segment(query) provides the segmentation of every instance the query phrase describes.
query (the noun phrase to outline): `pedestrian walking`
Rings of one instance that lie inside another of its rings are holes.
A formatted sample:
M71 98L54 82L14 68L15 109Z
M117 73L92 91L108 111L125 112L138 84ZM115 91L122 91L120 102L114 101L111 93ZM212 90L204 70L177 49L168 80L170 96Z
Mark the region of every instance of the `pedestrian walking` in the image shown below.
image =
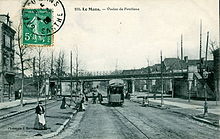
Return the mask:
M66 109L66 99L67 98L63 97L62 102L60 108L61 109Z
M46 129L45 113L44 107L43 107L41 102L39 102L37 107L35 109L35 113L37 114L35 119L34 128L35 129L41 130Z
M84 98L83 96L80 103L80 111L85 111Z
M126 96L129 101L130 99L130 93L127 92Z
M98 93L98 99L100 103L101 104L103 100L102 94L100 93Z
M153 96L154 100L156 100L156 93L154 93Z
M146 107L147 103L146 105L147 97L145 95L143 98L142 106L145 107Z
M96 97L94 93L92 94L93 96L93 104L96 104Z
M88 97L89 96L85 95L85 99L88 104Z

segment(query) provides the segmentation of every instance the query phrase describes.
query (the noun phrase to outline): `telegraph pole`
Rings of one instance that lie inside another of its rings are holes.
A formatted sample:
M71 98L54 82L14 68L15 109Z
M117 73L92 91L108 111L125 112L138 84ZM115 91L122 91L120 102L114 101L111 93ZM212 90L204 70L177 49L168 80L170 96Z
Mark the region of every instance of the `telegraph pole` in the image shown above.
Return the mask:
M177 41L177 58L179 58L179 45Z
M78 79L79 69L78 71L79 65L78 52L78 45L76 48L76 94L77 96L78 94ZM76 97L75 95L75 100L76 98Z
M172 98L174 98L174 71L172 67Z
M72 98L72 92L73 94L72 85L72 52L71 50L70 61L70 72L71 84L70 82L71 88L70 87L71 93L71 97L70 106L71 104L73 99Z
M151 90L150 77L149 78L150 74L150 70L149 63L149 58L147 59L148 65L148 78L147 82L148 86L148 92L147 97L149 97L149 94ZM149 103L149 98L147 98L148 100L148 105Z
M207 83L206 79L208 78L208 72L206 71L207 69L207 56L208 46L209 36L209 32L207 32L207 37L206 48L205 63L205 72L203 74L204 84L205 96L204 111L204 116L207 116L208 112L208 108L207 97Z
M202 20L200 20L200 51L199 55L200 63L200 68L199 66L200 70L199 70L201 74L202 72L202 64L201 66L202 59Z
M181 60L183 60L183 35L181 33Z
M53 52L52 50L52 54L51 63L51 76L53 73Z
M163 100L163 88L164 90L163 85L163 71L162 58L162 51L160 52L161 54L161 85L162 83L161 88L161 107L162 107L164 103Z
M208 48L209 36L209 32L207 32L207 36L206 49L205 62L206 60L205 67L206 69L207 67L207 58Z

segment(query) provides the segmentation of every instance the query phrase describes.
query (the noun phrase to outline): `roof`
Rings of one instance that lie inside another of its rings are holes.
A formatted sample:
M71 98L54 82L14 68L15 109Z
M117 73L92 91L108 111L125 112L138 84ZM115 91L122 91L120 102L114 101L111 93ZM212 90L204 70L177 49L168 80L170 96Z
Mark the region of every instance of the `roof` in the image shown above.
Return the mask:
M109 86L123 86L124 85L124 81L120 79L113 79L109 81Z
M186 60L181 60L178 58L165 58L164 61L164 65L166 69L166 71L170 70L174 70L187 69L188 66L199 66L200 62L200 60L196 59L190 60L184 61ZM207 63L207 68L210 70L208 71L213 70L214 63L213 62L215 61L211 60L208 60ZM205 63L204 61L203 67L204 69Z
M165 70L165 71L180 70L186 70L188 66L196 66L198 67L200 63L200 60L196 59L189 60L185 61L186 60L181 60L178 58L165 58L163 62L163 63ZM145 67L140 69L136 69L124 70L123 69L122 74L133 74L144 73L148 73L149 71L152 72L160 72L161 70L161 64L157 64L147 67ZM214 61L212 60L208 60L207 63L207 67L208 71L213 71L214 67ZM205 63L205 62L204 62L203 67L204 69Z
M163 63L165 67L166 72L167 71L172 70L177 70L186 69L187 67L186 62L183 60L178 59L180 58L165 58L163 62Z

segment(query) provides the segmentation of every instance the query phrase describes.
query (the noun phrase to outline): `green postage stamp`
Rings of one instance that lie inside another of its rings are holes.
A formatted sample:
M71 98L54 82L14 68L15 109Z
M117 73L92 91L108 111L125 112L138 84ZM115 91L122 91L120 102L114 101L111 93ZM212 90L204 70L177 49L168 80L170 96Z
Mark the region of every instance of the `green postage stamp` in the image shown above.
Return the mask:
M23 38L23 45L43 46L51 46L53 42L53 35L49 35L52 34L52 10L48 9L23 9L22 15L23 17L23 25L22 23L23 30L23 34L22 32Z
M28 0L24 3L22 11L22 39L23 45L30 46L42 46L40 47L49 46L53 46L54 44L54 34L60 30L64 23L65 19L65 10L64 6L60 0L52 1L32 0Z

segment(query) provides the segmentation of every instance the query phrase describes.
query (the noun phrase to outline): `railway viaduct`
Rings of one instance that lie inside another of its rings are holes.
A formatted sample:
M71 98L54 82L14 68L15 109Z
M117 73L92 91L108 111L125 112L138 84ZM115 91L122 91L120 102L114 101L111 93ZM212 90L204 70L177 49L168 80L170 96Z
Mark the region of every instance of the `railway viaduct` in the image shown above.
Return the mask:
M81 75L77 77L75 76L69 77L71 76L65 77L61 77L59 78L55 76L50 77L49 82L50 82L50 86L52 86L56 84L58 85L60 82L60 84L64 82L78 82L80 86L81 93L83 93L84 84L85 82L102 81L108 81L112 79L121 79L127 82L128 86L128 90L126 90L130 93L133 93L135 89L134 82L136 80L160 80L158 79L168 80L171 86L173 86L173 80L176 79L187 79L188 77L188 72L186 71L179 71L177 72L165 72L161 74L161 72L144 73L128 74L118 74L114 73L108 74L88 75Z

